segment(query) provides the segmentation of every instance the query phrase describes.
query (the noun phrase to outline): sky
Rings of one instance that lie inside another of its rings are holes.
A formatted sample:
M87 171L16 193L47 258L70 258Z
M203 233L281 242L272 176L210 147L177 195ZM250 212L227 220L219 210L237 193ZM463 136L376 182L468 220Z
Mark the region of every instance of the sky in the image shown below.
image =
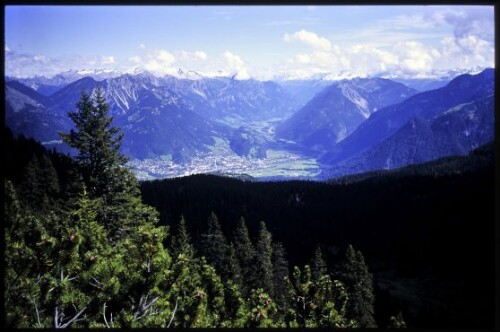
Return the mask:
M114 69L121 72L145 70L159 76L177 73L179 68L210 74L234 75L239 79L269 79L276 75L304 76L324 73L362 77L386 74L414 77L425 77L439 70L464 69L494 66L494 7L489 6L279 6L5 6L5 75L22 78L40 75L49 77L69 70L96 69Z

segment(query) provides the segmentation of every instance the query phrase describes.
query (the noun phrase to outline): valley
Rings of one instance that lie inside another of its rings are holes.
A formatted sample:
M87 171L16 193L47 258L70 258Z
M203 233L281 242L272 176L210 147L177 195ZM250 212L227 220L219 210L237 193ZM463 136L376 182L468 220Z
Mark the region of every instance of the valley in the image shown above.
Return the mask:
M277 179L282 178L292 179L293 178L313 178L320 173L320 167L316 162L314 158L309 158L284 150L267 150L267 158L258 158L239 156L226 149L221 149L217 153L198 156L193 157L189 162L179 164L172 161L170 155L163 156L155 158L142 160L132 160L128 164L133 170L139 180L148 180L186 176L194 174L211 173L245 175L257 178L262 178L266 179L273 178ZM221 144L227 146L227 141Z
M477 74L448 74L432 83L429 79L408 81L412 86L433 88L427 91L419 91L395 80L378 77L328 80L322 78L266 81L238 80L233 77L173 76L157 77L145 71L106 77L101 71L93 75L88 72L55 77L51 80L46 78L19 79L8 77L6 87L6 124L16 133L37 139L46 146L64 153L74 153L60 139L58 132L70 130L72 125L67 115L82 92L93 93L98 88L102 88L115 122L124 134L121 151L129 157L129 166L140 180L176 177L202 173L232 174L252 177L258 180L301 179L319 180L380 169L392 169L451 155L461 155L493 139L493 95L494 69L486 69Z

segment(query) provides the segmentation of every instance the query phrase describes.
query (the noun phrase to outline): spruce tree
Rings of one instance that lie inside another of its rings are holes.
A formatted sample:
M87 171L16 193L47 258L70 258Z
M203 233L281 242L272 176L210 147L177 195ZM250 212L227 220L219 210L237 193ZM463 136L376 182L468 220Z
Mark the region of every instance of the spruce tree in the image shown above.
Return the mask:
M24 172L24 178L21 187L21 196L23 201L35 212L39 214L51 208L56 209L55 205L59 195L60 191L58 176L50 159L46 154L42 154L40 158L34 153L32 157L28 163Z
M234 232L233 237L236 254L240 264L242 276L242 292L244 296L249 296L251 288L256 288L257 269L256 268L256 251L250 239L249 233L244 218L241 217Z
M188 231L187 230L186 222L185 221L184 216L181 216L177 229L177 235L173 236L172 241L172 253L173 257L177 257L181 254L189 258L193 258L195 253L193 245L191 243L191 239Z
M349 245L346 252L346 256L338 274L339 279L345 284L349 296L349 300L347 306L347 314L348 318L356 320L360 327L376 327L374 316L374 309L373 278L366 265L362 254L359 250L355 250L352 245Z
M290 305L289 302L290 286L288 262L286 259L286 253L284 248L281 243L273 243L272 261L273 265L274 291L274 297L278 307L279 312L283 316L285 315Z
M317 246L314 255L313 259L311 263L312 276L315 281L319 281L319 280L323 275L327 275L328 273L327 265L324 258L323 253L320 246Z
M71 147L78 149L79 153L76 158L91 198L99 197L103 198L106 204L117 192L123 191L125 186L122 167L126 164L127 158L119 152L123 135L118 133L119 129L111 125L114 118L109 115L109 107L106 102L101 88L98 88L92 99L84 90L82 93L81 99L77 104L77 111L68 113L68 115L74 123L76 130L71 129L70 134L60 133L63 140Z
M257 249L257 283L258 287L263 289L268 295L274 296L274 281L272 259L272 235L267 229L264 221L260 221L259 234L256 247Z
M202 234L202 252L208 263L215 267L216 271L222 276L225 281L230 277L230 269L228 263L228 254L229 250L228 243L223 233L217 217L212 211L208 219L208 229L206 233Z
M238 260L236 250L234 245L231 241L228 246L228 262L227 262L229 269L229 279L234 283L240 288L242 287L243 283L242 272L239 261Z

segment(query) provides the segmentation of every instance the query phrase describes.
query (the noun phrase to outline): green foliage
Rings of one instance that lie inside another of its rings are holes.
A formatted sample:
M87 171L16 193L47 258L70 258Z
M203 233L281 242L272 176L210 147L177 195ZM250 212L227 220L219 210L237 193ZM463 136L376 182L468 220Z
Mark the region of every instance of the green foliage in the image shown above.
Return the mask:
M74 167L67 168L62 177L53 165L53 155L42 152L27 161L22 183L5 182L5 287L6 326L18 328L66 328L107 328L280 327L353 327L355 322L346 320L348 293L341 282L331 279L320 250L316 251L312 273L308 264L301 270L297 267L290 279L285 249L281 243L274 243L265 223L261 222L255 248L250 237L243 217L234 230L233 243L226 240L216 215L212 212L208 220L208 231L202 235L201 248L202 257L197 255L184 219L180 219L175 235L171 242L171 253L163 246L167 241L167 227L158 225L158 212L143 203L136 178L123 165L126 159L119 153L121 137L112 125L102 91L98 90L93 99L83 93L76 112L70 114L77 130L62 136L67 143L80 150ZM356 276L370 277L365 265ZM364 263L362 255L355 252L354 257L360 266ZM59 183L59 178L66 178L63 187Z
M273 267L274 289L274 296L278 309L280 316L284 317L288 310L290 306L289 295L291 290L291 286L289 278L289 272L288 263L286 259L286 255L284 247L281 243L273 243L272 260Z
M276 304L268 294L263 291L265 290L259 288L252 290L249 301L250 312L249 327L253 328L258 327L268 328L273 327L277 327L281 324L277 321L278 317L278 312Z
M311 262L311 266L313 278L315 281L319 281L320 277L324 275L328 274L327 265L326 263L320 246L317 246L317 247L315 251L313 259Z
M193 258L195 254L193 245L191 243L191 239L189 235L184 217L182 215L178 225L177 235L172 238L172 253L173 257L177 257L181 254L189 258Z
M374 310L373 305L374 301L373 286L373 278L366 265L362 254L359 250L355 250L350 244L347 249L345 259L338 274L339 278L345 285L350 296L347 307L347 317L355 320L359 323L360 327L376 327L374 316Z
M213 265L218 273L226 280L230 277L230 269L228 259L229 245L222 231L220 224L216 215L212 212L208 219L208 228L207 233L202 234L202 239L201 243L202 247L202 252L209 264Z
M21 187L21 196L24 203L34 211L43 212L50 207L56 204L56 198L58 197L60 190L58 177L54 167L49 157L45 154L43 154L40 160L34 153L32 158L27 165L24 174L24 178Z
M270 232L266 228L265 222L261 221L260 223L259 234L256 247L257 251L257 287L262 288L265 292L269 294L274 295L274 279L273 275L272 254L272 236Z
M238 259L236 250L234 245L231 241L228 246L228 254L227 252L228 258L227 256L228 261L229 275L228 274L229 279L241 288L243 286L244 282L242 274L242 270Z
M70 146L79 150L79 153L76 159L79 165L85 182L88 188L90 197L100 197L104 199L106 203L118 192L122 191L124 186L123 181L123 176L124 170L122 166L126 163L127 159L119 151L123 135L118 134L119 129L112 126L112 117L108 115L109 107L106 102L101 88L98 88L92 99L86 92L82 92L81 100L76 105L78 110L67 114L74 123L76 130L71 130L69 134L60 133L63 140Z
M233 238L235 250L241 269L243 283L241 287L243 295L248 296L250 295L250 290L255 287L257 282L256 277L257 276L256 263L257 253L250 239L249 233L244 218L241 216L233 234Z
M288 313L286 319L288 327L356 327L356 322L351 320L347 320L344 315L344 308L347 296L341 282L336 281L332 281L328 275L323 275L316 281L313 280L311 270L309 265L305 265L302 271L299 267L294 267L292 282L293 287L292 296L294 306Z

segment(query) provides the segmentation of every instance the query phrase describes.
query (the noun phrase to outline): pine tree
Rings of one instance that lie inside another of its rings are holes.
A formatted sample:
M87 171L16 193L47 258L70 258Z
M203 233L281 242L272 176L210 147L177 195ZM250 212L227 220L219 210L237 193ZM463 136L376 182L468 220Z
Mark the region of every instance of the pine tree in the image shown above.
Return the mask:
M329 275L324 275L320 276L319 280L313 280L311 269L309 265L305 265L302 270L295 265L292 280L293 289L291 293L293 300L293 308L287 313L286 322L288 327L355 327L355 322L347 320L344 314L343 309L347 297L342 284L336 281L332 281Z
M312 272L313 280L317 281L324 275L328 275L328 271L326 262L325 262L323 254L320 246L317 246L314 255L313 259L311 263L311 268Z
M91 198L99 197L103 198L106 203L118 192L122 192L127 185L124 183L123 170L123 166L127 162L127 158L119 152L123 135L118 133L119 129L111 125L113 118L108 115L109 109L104 97L102 89L98 88L93 99L86 92L82 92L81 100L77 103L77 111L68 113L68 115L75 125L76 131L72 129L69 134L60 133L62 140L72 147L78 149L79 153L76 159L79 165L89 192Z
M274 281L272 259L272 236L270 232L266 228L265 222L261 221L260 223L259 234L257 242L257 278L258 276L257 282L258 288L262 288L266 293L272 296L274 295Z
M177 257L181 254L191 259L194 257L195 253L193 245L191 243L191 239L187 228L186 223L184 217L182 215L178 225L177 235L172 238L172 253L173 257Z
M13 185L6 182L7 193L5 226L7 249L5 253L6 276L5 281L9 288L5 299L8 309L6 315L8 327L145 327L166 327L170 317L175 315L174 303L170 296L171 285L166 282L172 274L170 256L163 246L167 227L157 227L158 212L142 203L137 181L132 173L122 165L125 159L119 155L119 137L114 137L117 131L111 127L111 119L106 116L107 110L102 93L98 92L93 104L85 93L79 103L79 110L72 115L78 132L73 131L65 137L70 144L80 149L76 162L84 180L80 185L77 174L65 189L72 188L72 193L65 192L61 195L56 173L50 159L45 156L33 158L27 169L22 192L40 206L38 210L33 208L33 202L18 199ZM68 200L58 208L51 204L62 197Z
M242 271L240 264L238 260L236 250L234 245L231 241L228 246L228 262L227 262L229 269L229 279L234 283L240 288L241 288L243 284Z
M52 163L48 156L44 153L40 158L34 153L27 165L24 174L24 180L21 187L22 189L21 195L24 203L39 214L50 208L56 209L55 205L60 191L58 176Z
M281 243L273 243L272 261L273 265L274 289L274 297L281 315L284 316L288 310L290 305L289 300L290 287L289 272L288 263L286 259L286 255L284 247Z
M228 263L228 254L229 250L228 243L223 233L217 217L214 212L212 212L208 219L208 228L207 233L202 234L202 251L208 263L215 267L216 271L226 280L230 277L230 269Z
M347 306L347 314L348 318L356 320L360 327L376 327L374 316L374 309L373 278L366 265L362 253L349 245L347 250L345 259L338 274L339 278L345 285L349 296L349 300Z
M241 217L234 232L233 237L236 253L241 269L243 286L242 287L242 294L249 297L251 288L256 288L256 279L257 275L256 264L256 251L250 239L248 230L244 218Z
M249 309L250 313L249 326L247 327L254 328L258 327L260 328L281 327L281 321L279 320L277 307L275 303L269 295L260 288L252 290L249 300Z

